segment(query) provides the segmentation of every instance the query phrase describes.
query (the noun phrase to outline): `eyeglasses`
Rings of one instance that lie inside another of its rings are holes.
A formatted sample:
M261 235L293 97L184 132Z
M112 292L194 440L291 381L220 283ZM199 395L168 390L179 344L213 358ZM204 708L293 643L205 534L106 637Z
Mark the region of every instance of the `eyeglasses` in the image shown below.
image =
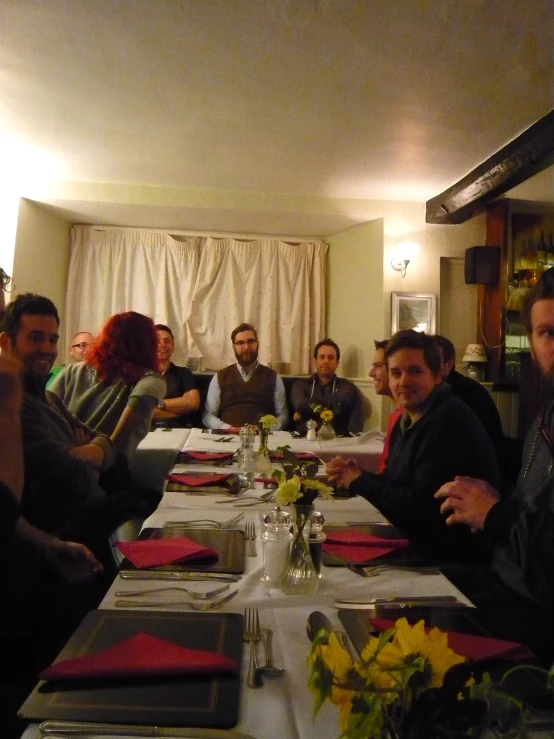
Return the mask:
M256 339L249 339L245 341L244 340L240 340L235 342L235 346L239 347L243 347L246 345L251 346L257 343L258 343Z
M91 344L88 342L81 342L70 346L72 347L69 348L79 348L82 350L86 349Z

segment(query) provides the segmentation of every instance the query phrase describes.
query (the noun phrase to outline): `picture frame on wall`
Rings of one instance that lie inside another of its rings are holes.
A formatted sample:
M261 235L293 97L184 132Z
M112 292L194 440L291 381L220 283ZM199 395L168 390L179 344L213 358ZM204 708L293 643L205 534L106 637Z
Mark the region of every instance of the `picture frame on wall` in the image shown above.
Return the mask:
M392 291L391 296L392 301L391 322L391 335L400 330L409 329L434 335L436 331L436 295L427 293L399 292Z

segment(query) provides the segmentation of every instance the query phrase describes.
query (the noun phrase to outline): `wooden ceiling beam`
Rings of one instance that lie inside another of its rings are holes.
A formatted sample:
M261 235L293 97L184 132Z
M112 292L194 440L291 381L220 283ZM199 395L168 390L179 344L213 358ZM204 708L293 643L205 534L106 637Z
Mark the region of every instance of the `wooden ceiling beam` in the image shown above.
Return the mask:
M554 109L452 186L426 203L426 222L433 224L461 224L476 214L483 211L485 207L498 197L549 166L554 162Z

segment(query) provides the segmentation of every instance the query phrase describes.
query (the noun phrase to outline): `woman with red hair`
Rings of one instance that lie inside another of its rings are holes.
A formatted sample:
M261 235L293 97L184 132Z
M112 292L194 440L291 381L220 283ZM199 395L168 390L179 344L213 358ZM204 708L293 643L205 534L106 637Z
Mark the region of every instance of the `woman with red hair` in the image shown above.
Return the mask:
M158 371L157 347L158 341L153 321L139 312L130 311L117 314L108 319L99 335L85 353L85 361L69 365L56 377L49 390L61 398L64 403L77 418L89 426L110 436L122 453L129 459L149 430L154 410L165 396L166 384Z

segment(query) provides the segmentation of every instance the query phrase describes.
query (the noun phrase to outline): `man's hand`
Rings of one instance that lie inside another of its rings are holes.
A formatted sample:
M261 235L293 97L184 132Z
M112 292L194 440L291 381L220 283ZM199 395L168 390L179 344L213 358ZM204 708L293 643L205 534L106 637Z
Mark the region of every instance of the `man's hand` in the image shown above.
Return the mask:
M500 498L498 491L485 481L469 477L457 476L454 481L446 483L435 494L436 499L444 499L440 509L442 514L450 514L446 519L447 526L461 523L480 530L484 528L485 519L489 511Z
M74 436L77 446L84 446L90 443L94 435L90 433L84 428L80 426L74 426L73 429Z
M363 472L355 460L351 459L346 460L342 457L338 456L333 458L326 463L326 472L329 482L334 484L339 487L343 487L348 488L351 482L358 478Z
M104 460L104 451L99 444L88 443L82 446L77 446L70 450L70 454L81 459L89 465L95 470L100 470Z
M66 582L71 583L90 579L103 571L103 567L93 554L85 545L75 542L58 540L54 539L52 545L42 549L49 565L56 574Z
M0 404L4 411L8 405L10 410L19 413L22 399L21 378L21 365L17 359L12 356L2 354L0 357Z
M301 414L297 411L296 411L293 416L293 421L297 422L301 420L302 418Z

